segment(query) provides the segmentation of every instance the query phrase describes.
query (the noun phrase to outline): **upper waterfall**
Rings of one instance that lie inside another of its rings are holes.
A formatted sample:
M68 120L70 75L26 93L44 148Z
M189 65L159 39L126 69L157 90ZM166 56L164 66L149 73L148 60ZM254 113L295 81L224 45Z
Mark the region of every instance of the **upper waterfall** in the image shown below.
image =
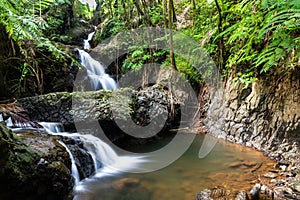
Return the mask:
M90 43L89 43L92 39L96 31L97 27L95 25L94 28L96 30L90 33L89 34L87 39L84 39L83 48L86 49L90 49L91 47Z
M77 50L79 54L80 62L87 70L87 75L93 90L105 89L106 90L113 89L113 90L117 89L117 85L114 79L113 79L107 74L105 72L104 66L99 62L92 58L86 51L78 49L75 50Z

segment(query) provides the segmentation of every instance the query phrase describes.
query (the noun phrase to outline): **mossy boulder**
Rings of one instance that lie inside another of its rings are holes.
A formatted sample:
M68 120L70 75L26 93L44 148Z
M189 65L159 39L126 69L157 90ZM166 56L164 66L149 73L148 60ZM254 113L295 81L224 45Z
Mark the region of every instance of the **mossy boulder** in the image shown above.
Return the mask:
M45 199L50 198L61 199L65 199L68 195L73 187L74 183L72 176L70 172L71 164L70 158L64 147L57 142L57 138L49 135L43 131L31 130L14 133L2 122L0 124L0 195L0 199Z
M20 99L18 100L22 107L28 112L30 119L37 121L54 122L59 122L63 124L66 131L88 132L98 136L98 132L104 133L112 142L118 143L130 140L134 143L142 143L156 138L157 136L162 135L172 128L176 128L180 119L180 103L178 99L170 97L170 94L168 90L158 85L154 85L140 90L136 90L129 88L122 88L116 91L111 91L101 90L97 91L75 92L70 93L66 92L61 92L53 93ZM147 133L141 137L136 136L132 138L132 132L137 132L137 127L147 127ZM131 140L139 137L138 141ZM171 109L173 103L174 113ZM95 129L100 130L95 133ZM157 133L155 136L151 133ZM157 127L161 128L157 131Z

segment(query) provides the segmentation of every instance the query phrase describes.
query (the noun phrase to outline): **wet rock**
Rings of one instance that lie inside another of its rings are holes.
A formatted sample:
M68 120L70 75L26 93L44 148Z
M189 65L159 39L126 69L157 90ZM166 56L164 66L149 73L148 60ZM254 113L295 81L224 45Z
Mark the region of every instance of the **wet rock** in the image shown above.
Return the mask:
M67 197L74 185L74 182L70 172L71 162L68 154L62 146L57 142L57 138L42 131L30 131L18 132L18 135L17 135L0 123L0 187L0 199L24 199L25 195L29 199L49 199L47 198L63 199Z
M231 192L227 190L223 187L219 186L218 187L214 187L211 191L211 198L216 199L226 199L227 197L230 193Z
M88 177L92 175L96 170L93 161L92 157L83 145L83 143L78 139L80 138L72 138L62 137L61 139L66 145L69 149L71 153L72 153L75 160L76 165L79 173L80 179L83 179ZM102 164L99 164L99 168L101 165Z
M277 177L277 175L271 172L266 173L268 174L264 174L264 177L273 179Z
M197 196L196 200L214 200L210 197L211 195L211 190L207 189L206 189L202 191L197 194Z
M88 128L92 126L94 121L99 121L103 130L109 135L107 135L113 142L119 138L126 135L127 130L131 130L138 125L142 127L151 123L153 128L160 127L161 133L178 125L177 120L180 120L179 113L179 103L174 97L171 101L167 91L159 86L151 86L151 87L138 91L127 88L124 88L114 92L102 90L86 92L75 92L71 93L65 92L52 93L38 96L19 99L18 101L27 112L31 120L38 121L62 122L65 127L74 127L74 123L82 127ZM175 112L171 112L171 102L174 106ZM144 134L152 133L150 129Z
M238 192L238 193L235 198L235 200L249 200L249 198L246 191L242 191Z
M258 182L256 185L255 183L255 185L250 191L250 196L252 200L258 200L259 198L259 194L261 186Z

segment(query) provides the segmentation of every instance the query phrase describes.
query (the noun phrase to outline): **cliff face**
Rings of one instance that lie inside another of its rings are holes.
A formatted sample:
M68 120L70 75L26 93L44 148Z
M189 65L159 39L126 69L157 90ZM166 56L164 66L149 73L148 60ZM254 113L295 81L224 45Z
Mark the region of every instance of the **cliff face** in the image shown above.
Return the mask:
M240 84L235 88L233 79L228 79L224 84L224 90L213 98L208 112L208 116L206 120L206 125L210 133L217 137L225 140L254 148L263 151L265 155L278 162L278 165L275 170L281 177L283 184L269 183L274 192L270 192L275 196L284 199L298 199L300 196L298 187L300 179L300 71L299 69L287 75L274 77L267 80L259 80L247 88L243 88ZM280 169L284 171L279 173Z
M234 88L234 83L232 79L227 80L224 87L224 94L215 97L212 101L214 106L211 106L209 113L210 113L207 125L213 135L227 140L231 142L237 143L265 151L266 153L279 151L279 154L275 154L269 155L275 160L285 162L289 161L290 157L294 157L293 152L299 151L300 133L300 72L299 70L289 75L280 77L278 79L274 77L273 80L261 80L244 89L240 85ZM286 149L286 152L280 147L288 142L292 149ZM290 162L297 162L296 159Z

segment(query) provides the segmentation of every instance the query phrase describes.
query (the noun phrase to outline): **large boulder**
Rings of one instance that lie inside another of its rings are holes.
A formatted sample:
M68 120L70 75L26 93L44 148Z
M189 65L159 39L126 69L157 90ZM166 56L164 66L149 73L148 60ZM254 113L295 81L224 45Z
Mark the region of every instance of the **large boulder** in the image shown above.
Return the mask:
M138 125L142 127L151 123L162 122L154 119L161 119L165 122L161 130L161 131L165 131L170 128L176 126L176 120L180 120L179 111L179 102L175 100L171 101L167 90L162 89L158 86L153 86L139 91L127 88L125 88L115 91L107 91L103 90L84 92L75 92L71 93L65 92L53 93L32 97L24 98L18 100L22 107L28 112L30 119L37 121L56 122L61 122L67 130L75 130L74 124L79 125L84 124L86 128L88 125L98 121L110 139L114 140L125 135L115 123L125 125L126 131ZM171 112L171 103L175 104L175 112Z
M1 149L0 162L1 169L0 174L0 183L1 187L0 194L0 199L25 199L43 199L52 198L63 199L68 195L73 186L73 180L70 172L71 164L70 158L64 147L61 146L54 137L50 136L44 132L24 132L17 135L7 128L2 121L0 124L0 145Z

